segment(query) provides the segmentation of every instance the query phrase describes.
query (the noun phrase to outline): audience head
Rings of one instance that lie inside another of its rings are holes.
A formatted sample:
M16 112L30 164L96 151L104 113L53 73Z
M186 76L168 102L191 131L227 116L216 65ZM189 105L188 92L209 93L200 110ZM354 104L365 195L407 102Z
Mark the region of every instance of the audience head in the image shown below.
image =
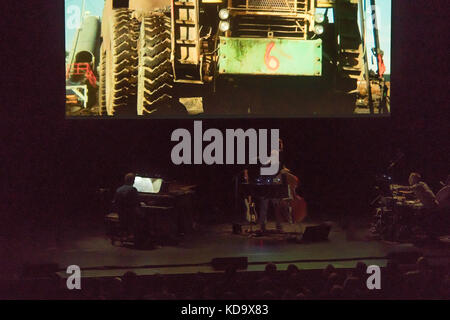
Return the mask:
M448 298L448 289L450 285L449 270L430 268L428 259L421 257L416 261L417 270L402 273L395 262L389 261L386 268L389 281L382 291L372 292L366 288L365 278L360 276L366 271L366 265L360 261L344 281L345 271L329 265L323 272L327 277L322 277L314 271L299 271L295 265L290 265L287 269L287 278L285 272L276 272L276 266L272 263L266 265L264 278L258 278L257 274L243 273L230 281L228 277L224 279L214 274L200 274L186 275L185 281L172 281L171 277L157 274L150 277L141 277L133 272L127 272L120 277L91 279L87 281L83 292L67 292L66 287L60 287L54 292L46 292L48 297L76 299L153 299L157 300L190 299L225 299L229 300L238 299L282 299L286 300L312 298L348 299L363 298L388 298L411 299L422 298L427 299ZM47 282L42 282L38 279L30 285L34 287L22 293L24 297L30 296L43 295ZM237 271L233 268L227 269L226 274L233 274ZM256 283L252 283L252 279L257 279ZM305 277L303 273L310 276Z
M290 264L287 269L287 273L288 275L297 274L299 271L298 267L296 265L292 264Z
M322 273L324 278L327 279L328 279L329 275L336 272L336 270L333 265L329 264L323 271Z
M272 263L268 263L265 267L265 275L270 276L270 277L274 275L276 273L277 269L276 265Z
M136 273L129 271L128 271L121 277L123 284L124 288L128 293L135 292L137 289L138 281L138 277Z

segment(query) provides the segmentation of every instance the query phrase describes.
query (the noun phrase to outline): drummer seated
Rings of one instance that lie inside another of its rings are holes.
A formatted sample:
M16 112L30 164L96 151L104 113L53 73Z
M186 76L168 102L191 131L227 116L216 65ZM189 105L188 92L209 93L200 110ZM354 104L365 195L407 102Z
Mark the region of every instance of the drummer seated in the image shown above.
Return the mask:
M409 175L409 186L398 186L396 190L413 191L415 198L419 200L425 209L434 209L438 207L438 203L437 203L435 195L431 189L422 179L420 174L414 172Z

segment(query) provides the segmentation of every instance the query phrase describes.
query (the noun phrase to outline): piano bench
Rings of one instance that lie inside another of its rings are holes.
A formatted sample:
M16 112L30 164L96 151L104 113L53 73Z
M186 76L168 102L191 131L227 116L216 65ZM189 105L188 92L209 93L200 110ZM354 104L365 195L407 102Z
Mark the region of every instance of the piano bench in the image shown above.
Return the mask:
M121 243L122 244L127 241L128 235L128 234L126 230L125 230L121 227L118 213L111 213L105 216L106 235L110 238L112 246L113 245L114 245L116 241Z

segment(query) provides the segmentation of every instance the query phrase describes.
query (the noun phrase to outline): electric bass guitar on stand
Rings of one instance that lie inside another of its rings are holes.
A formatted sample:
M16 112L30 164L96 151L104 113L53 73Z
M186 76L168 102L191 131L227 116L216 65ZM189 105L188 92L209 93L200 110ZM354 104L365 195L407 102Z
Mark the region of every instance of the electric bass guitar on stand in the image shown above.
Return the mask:
M245 201L246 211L246 218L248 222L252 224L256 224L257 222L257 214L255 206L255 203L251 201L251 196L250 196L243 201Z
M256 207L251 195L248 195L244 200L246 208L246 220L251 224L256 224L258 219L257 216ZM249 183L249 179L248 172L247 170L244 170L244 179L245 183Z

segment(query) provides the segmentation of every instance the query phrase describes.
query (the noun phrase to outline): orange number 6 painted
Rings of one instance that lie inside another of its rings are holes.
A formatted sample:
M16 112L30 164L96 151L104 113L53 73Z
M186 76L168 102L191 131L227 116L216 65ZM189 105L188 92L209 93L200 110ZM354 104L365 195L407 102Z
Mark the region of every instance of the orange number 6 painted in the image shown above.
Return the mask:
M274 71L276 71L279 67L280 64L278 59L275 57L270 55L271 52L275 45L275 43L274 42L270 42L267 46L265 56L265 63L268 69Z

